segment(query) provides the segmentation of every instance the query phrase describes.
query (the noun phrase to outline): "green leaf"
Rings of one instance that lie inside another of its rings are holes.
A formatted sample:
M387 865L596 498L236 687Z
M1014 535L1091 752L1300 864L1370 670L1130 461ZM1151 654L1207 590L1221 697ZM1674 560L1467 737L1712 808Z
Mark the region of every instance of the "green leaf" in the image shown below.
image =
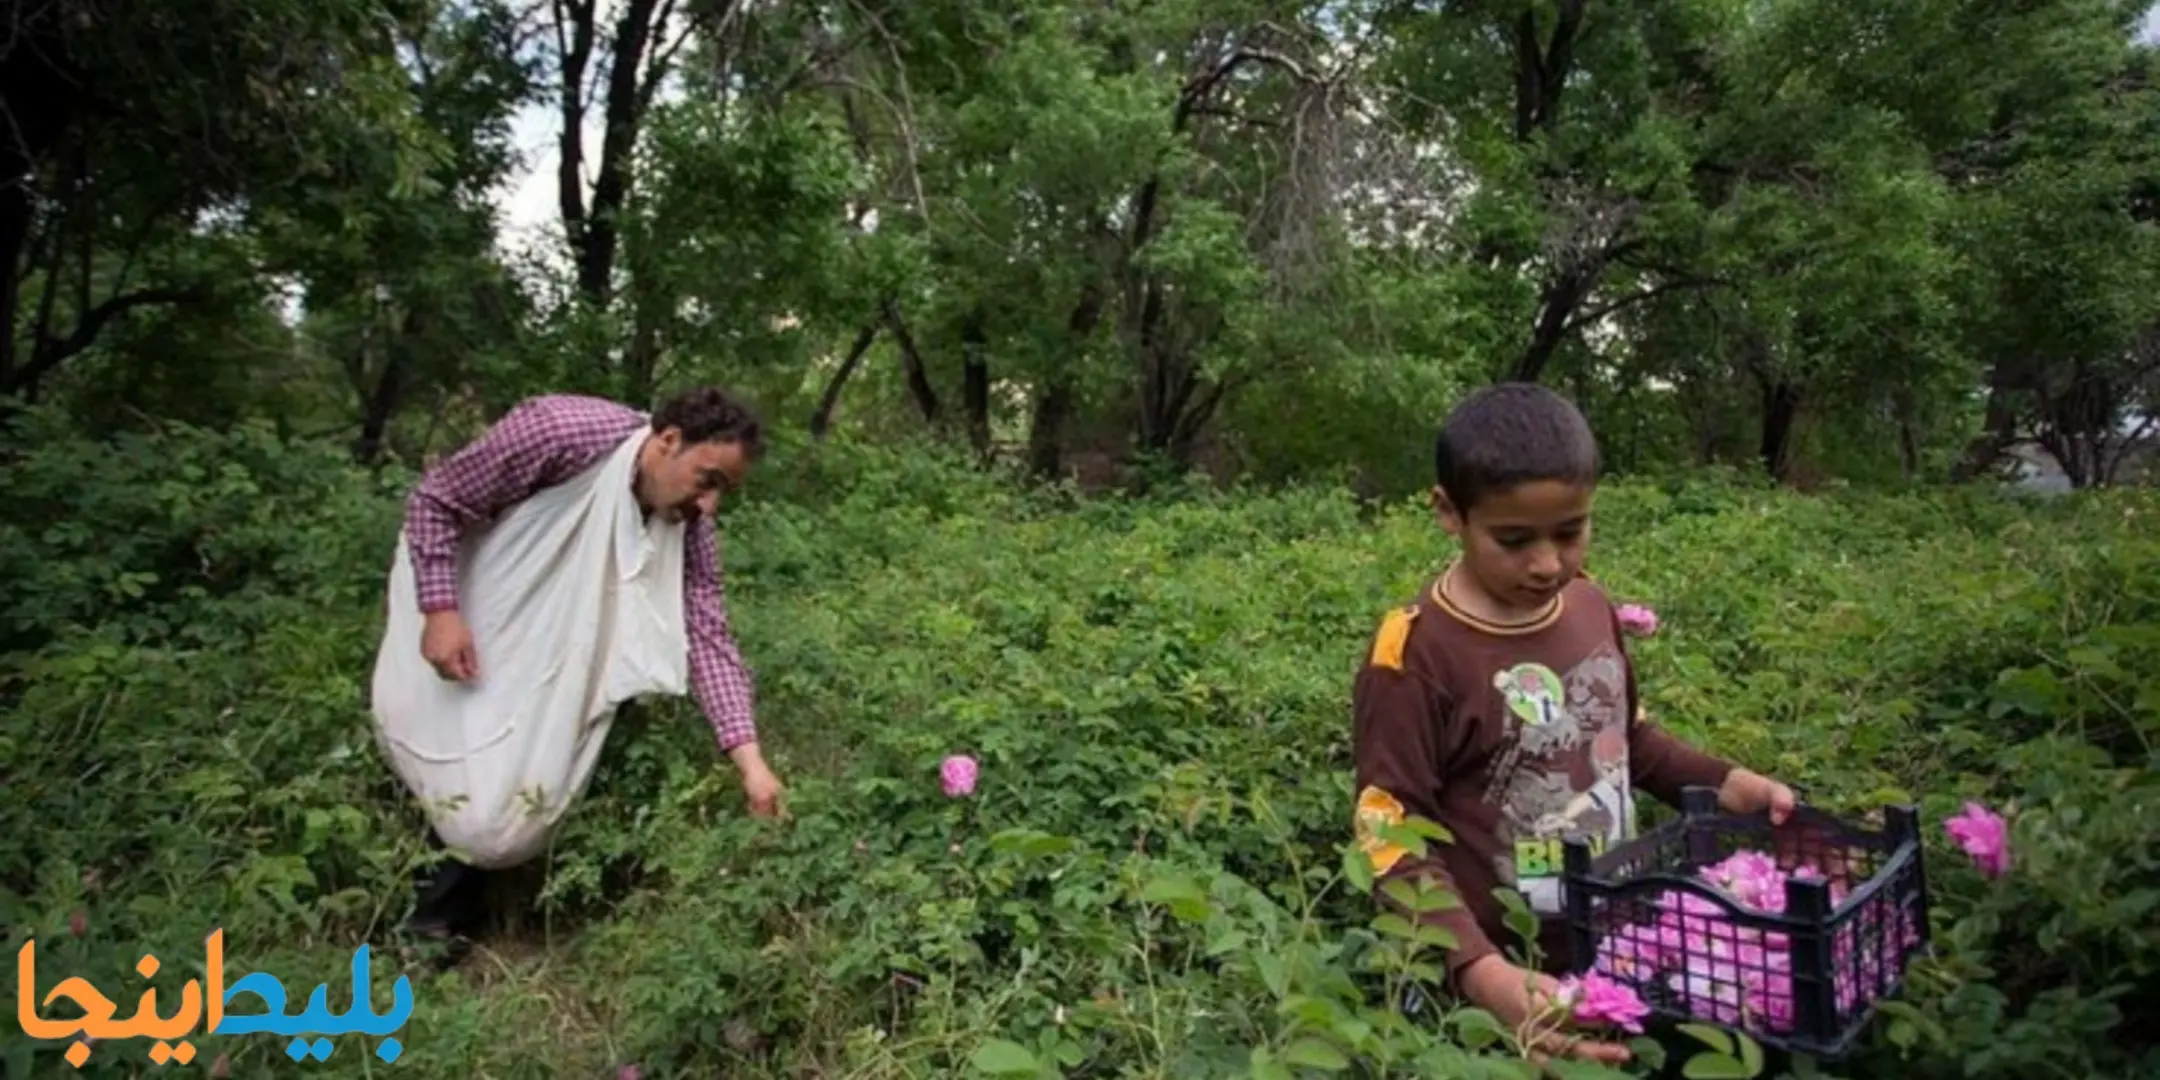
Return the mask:
M1451 910L1460 906L1460 900L1453 892L1445 888L1429 884L1421 879L1415 882L1401 878L1392 879L1382 886L1383 894L1397 904L1416 914L1424 914L1437 911Z
M1212 957L1221 956L1245 950L1249 945L1247 934L1231 925L1218 933L1211 934L1205 953Z
M1142 899L1147 902L1163 904L1180 920L1188 922L1200 922L1205 920L1213 910L1201 888L1189 878L1179 875L1169 875L1151 880L1143 890Z
M1760 1045L1744 1032L1736 1032L1735 1036L1739 1047L1741 1060L1748 1076L1752 1077L1760 1075L1764 1066L1764 1056Z
M1918 1042L1918 1030L1912 1022L1906 1019L1898 1018L1891 1021L1885 1033L1885 1037L1890 1044L1900 1049L1910 1049Z
M1454 843L1454 836L1448 829L1430 820L1414 816L1406 819L1404 827L1421 836L1447 843Z
M1459 1041L1472 1050L1478 1050L1501 1043L1509 1037L1508 1031L1493 1014L1482 1008L1468 1007L1456 1011L1451 1018L1456 1028Z
M1415 928L1409 920L1397 913L1387 912L1374 917L1371 924L1375 931L1386 936L1409 940L1414 936Z
M1334 1072L1342 1071L1350 1067L1350 1061L1333 1046L1316 1038L1307 1037L1299 1040L1290 1046L1284 1057L1287 1062Z
M1274 1055L1265 1046L1252 1050L1250 1065L1250 1074L1253 1080L1295 1080L1295 1074L1285 1065L1275 1060Z
M1697 1023L1683 1023L1678 1025L1678 1030L1689 1035L1718 1053L1728 1056L1736 1054L1736 1048L1730 1035L1724 1029Z
M991 838L991 846L995 850L1028 858L1037 858L1068 853L1074 849L1074 842L1071 838L1047 833L1040 830L1021 828L1002 830Z
M1593 1062L1565 1059L1557 1059L1547 1063L1546 1072L1560 1080L1608 1080L1631 1075L1611 1066Z
M972 1065L979 1071L993 1075L1017 1076L1039 1074L1043 1067L1030 1051L1016 1043L1002 1039L991 1039L980 1046L971 1058Z
M1343 858L1343 870L1345 878L1356 892L1361 894L1370 892L1375 882L1370 861L1362 850L1352 847L1345 851Z
M1458 946L1457 936L1451 931L1441 927L1421 924L1415 928L1413 938L1416 942L1450 952Z
M1664 1044L1655 1038L1645 1036L1630 1040L1628 1044L1633 1060L1640 1062L1654 1073L1662 1072L1666 1067L1667 1050Z
M1738 1059L1726 1054L1705 1051L1689 1059L1683 1069L1683 1076L1690 1080L1747 1080L1755 1075Z

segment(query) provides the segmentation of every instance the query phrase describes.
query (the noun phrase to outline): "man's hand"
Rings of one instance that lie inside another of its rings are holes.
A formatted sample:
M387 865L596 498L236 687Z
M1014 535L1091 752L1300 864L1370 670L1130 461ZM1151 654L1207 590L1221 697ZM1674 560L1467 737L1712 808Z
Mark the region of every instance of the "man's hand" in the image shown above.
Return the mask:
M426 614L421 649L422 654L443 679L464 682L477 678L479 671L476 652L470 631L459 612L453 609L433 612Z
M784 816L784 786L763 760L757 744L749 742L730 751L739 769L750 811L754 816L770 818Z
M1458 974L1463 993L1472 1003L1487 1010L1511 1030L1521 1031L1529 1020L1536 1016L1534 1040L1528 1048L1534 1059L1544 1061L1555 1055L1614 1065L1624 1064L1632 1058L1627 1046L1613 1042L1585 1040L1565 1033L1565 1022L1555 1022L1559 1012L1557 979L1543 973L1528 971L1496 953L1475 961Z
M1719 792L1719 807L1731 813L1748 814L1767 811L1773 825L1784 825L1797 806L1797 797L1788 786L1743 768L1735 768L1728 775Z

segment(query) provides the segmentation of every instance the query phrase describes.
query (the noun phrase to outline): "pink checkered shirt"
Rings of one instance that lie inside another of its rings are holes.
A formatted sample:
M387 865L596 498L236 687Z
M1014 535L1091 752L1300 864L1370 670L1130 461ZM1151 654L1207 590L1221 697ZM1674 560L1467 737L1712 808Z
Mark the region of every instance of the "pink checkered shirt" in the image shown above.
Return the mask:
M476 441L434 464L408 499L405 532L416 575L419 606L424 613L457 608L459 542L469 530L534 492L572 478L616 448L635 430L650 423L647 415L608 400L572 395L546 395L523 401ZM733 638L725 608L716 527L710 518L696 517L689 522L684 573L690 673L694 694L712 724L722 752L755 740L752 679Z

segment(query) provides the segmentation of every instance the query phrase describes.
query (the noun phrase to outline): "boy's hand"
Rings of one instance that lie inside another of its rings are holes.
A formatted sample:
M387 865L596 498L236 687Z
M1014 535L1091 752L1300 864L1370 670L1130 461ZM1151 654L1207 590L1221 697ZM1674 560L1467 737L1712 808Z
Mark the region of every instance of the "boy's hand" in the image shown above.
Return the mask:
M1722 809L1732 813L1746 814L1767 811L1773 825L1783 825L1795 809L1798 799L1788 786L1744 768L1735 768L1728 775L1719 792L1719 803Z
M1472 1003L1487 1010L1511 1030L1520 1030L1532 1016L1547 1016L1559 1009L1557 980L1545 973L1528 971L1498 954L1490 954L1462 970L1458 977L1464 994ZM1590 1041L1552 1029L1551 1020L1540 1020L1541 1035L1529 1049L1538 1061L1557 1055L1615 1065L1625 1064L1632 1056L1625 1045L1601 1041Z

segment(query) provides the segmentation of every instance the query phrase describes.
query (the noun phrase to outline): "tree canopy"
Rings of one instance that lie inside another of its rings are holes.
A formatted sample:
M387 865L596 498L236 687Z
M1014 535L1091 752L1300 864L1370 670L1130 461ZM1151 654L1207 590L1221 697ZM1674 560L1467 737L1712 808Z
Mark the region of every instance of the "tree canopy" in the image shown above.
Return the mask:
M2160 378L2154 58L2144 3L2053 0L2013 7L1960 0L1692 0L1644 7L1559 0L1441 3L1158 0L1142 4L695 0L220 0L197 12L78 0L35 0L10 48L0 258L11 333L0 347L0 393L64 403L87 423L270 416L290 430L344 439L361 459L415 458L533 389L584 389L641 401L689 379L736 385L784 427L819 438L927 435L1042 475L1152 475L1159 466L1270 481L1351 474L1373 490L1417 485L1420 440L1453 394L1493 379L1544 380L1585 404L1622 469L1723 462L1795 483L1975 477L2022 443L2048 451L2075 485L2111 484L2142 459ZM531 259L504 242L501 192L525 168L553 175L552 236ZM540 147L512 146L513 125L539 123L553 135Z

